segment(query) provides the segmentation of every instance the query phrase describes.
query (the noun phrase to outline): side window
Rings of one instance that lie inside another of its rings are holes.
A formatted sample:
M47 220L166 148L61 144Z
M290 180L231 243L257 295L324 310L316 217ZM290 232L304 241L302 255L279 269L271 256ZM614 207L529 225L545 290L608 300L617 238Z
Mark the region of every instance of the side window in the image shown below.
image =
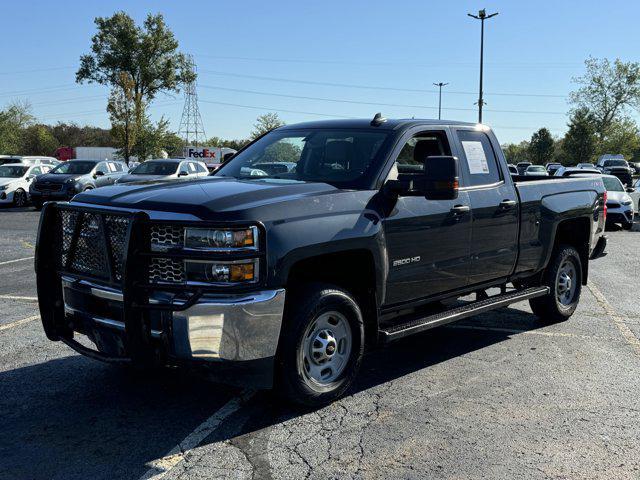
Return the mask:
M195 164L198 172L203 173L208 173L208 171L206 167L204 165L200 164Z
M190 173L196 173L197 171L196 164L191 162L188 165Z
M417 174L424 171L424 158L431 156L451 155L451 150L445 132L441 131L430 131L428 132L420 132L406 142L398 156L388 178L393 179L408 175Z
M109 173L108 172L108 168L106 162L101 162L96 165L95 170L97 172L99 171L104 173L105 174Z
M188 168L187 166L187 162L184 162L180 164L179 169L179 173L182 173L189 174Z
M495 154L488 137L484 132L468 130L458 130L457 134L460 141L465 159L461 163L460 167L464 171L467 178L469 186L477 186L493 184L502 180L502 175L499 168Z
M42 171L40 167L34 167L29 174L30 175L39 175L43 172Z

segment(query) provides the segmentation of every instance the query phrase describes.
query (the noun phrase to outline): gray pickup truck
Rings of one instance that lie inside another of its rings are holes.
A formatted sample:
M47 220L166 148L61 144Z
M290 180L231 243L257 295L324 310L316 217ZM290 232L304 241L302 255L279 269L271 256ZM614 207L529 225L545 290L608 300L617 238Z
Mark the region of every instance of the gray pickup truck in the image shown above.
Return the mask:
M245 147L211 176L184 182L110 186L78 194L70 202L46 203L41 216L36 253L38 296L43 326L49 339L64 342L82 354L108 362L154 365L198 365L216 372L224 381L278 390L290 400L317 406L337 398L352 384L367 348L526 299L542 322L559 322L573 315L588 275L589 259L603 253L606 193L601 178L513 177L493 132L483 125L428 120L385 120L378 115L372 120L324 121L279 127Z

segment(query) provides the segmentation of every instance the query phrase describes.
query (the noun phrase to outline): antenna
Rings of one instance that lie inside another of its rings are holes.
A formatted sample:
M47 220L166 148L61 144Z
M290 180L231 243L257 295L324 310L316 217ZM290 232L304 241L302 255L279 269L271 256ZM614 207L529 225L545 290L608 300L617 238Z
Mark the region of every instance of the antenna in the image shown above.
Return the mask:
M189 68L194 75L191 76L194 79L184 84L185 100L181 119L178 131L178 135L183 137L185 141L185 145L191 145L198 146L198 141L202 142L206 140L205 132L198 105L196 83L196 66L192 55L188 55L187 59Z
M379 112L377 113L376 113L373 119L370 123L373 126L379 126L385 122L387 121L387 119L383 117L381 113Z

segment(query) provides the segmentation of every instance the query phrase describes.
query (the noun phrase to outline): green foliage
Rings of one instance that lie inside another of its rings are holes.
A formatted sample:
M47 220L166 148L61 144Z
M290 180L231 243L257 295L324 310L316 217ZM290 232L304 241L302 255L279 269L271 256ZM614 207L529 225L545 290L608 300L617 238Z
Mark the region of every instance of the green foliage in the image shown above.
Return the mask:
M633 158L635 153L640 149L640 133L636 124L631 119L621 119L623 120L613 122L608 129L606 137L597 145L597 156L608 153L617 154L623 154L627 160Z
M504 154L506 158L509 163L516 164L522 162L530 161L529 145L529 141L523 141L518 144L507 144L502 146Z
M568 126L568 130L563 140L562 147L557 150L564 152L565 156L565 160L563 164L570 165L574 165L593 161L596 150L597 139L596 134L596 124L594 116L588 109L583 107L574 111L570 119Z
M254 129L251 133L250 137L252 140L257 138L262 135L272 130L281 126L285 125L285 121L281 120L277 113L268 113L258 116L254 125Z
M51 156L55 152L56 148L60 146L57 140L51 132L51 128L47 126L38 124L29 126L22 132L22 139L20 153L24 155L42 155Z
M33 122L33 118L30 105L26 103L15 102L8 105L5 109L0 111L0 153L5 154L20 154L21 152L23 137L23 130Z
M119 149L119 153L124 159L128 163L135 145L138 132L142 128L141 124L146 115L137 120L137 109L143 107L134 91L134 81L127 72L120 72L118 79L119 83L117 87L113 87L108 102L107 108L112 126L111 133Z
M163 117L155 124L145 117L141 126L136 133L136 141L131 151L132 155L137 157L141 161L152 158L160 158L164 149L165 143L169 135L173 135L168 129L169 121Z
M606 59L600 59L590 58L585 61L586 71L585 75L573 79L574 83L580 86L578 90L570 94L570 100L576 108L587 108L593 115L597 135L602 139L607 135L607 131L614 122L621 120L632 107L637 107L640 100L640 63L634 62L623 62L617 58L613 63Z
M279 141L265 148L264 155L261 161L266 162L297 162L299 159L302 152L301 148L297 145L295 145L287 141Z
M554 144L554 140L548 129L543 127L533 134L528 148L531 162L535 164L544 164L551 161L553 157L555 147Z
M169 157L179 157L183 155L184 141L180 136L173 132L167 132L161 142L162 144L162 149L167 153Z
M74 123L64 123L60 122L57 124L48 128L61 146L69 146L73 147L78 146L116 147L109 130L90 126L85 126L81 127Z

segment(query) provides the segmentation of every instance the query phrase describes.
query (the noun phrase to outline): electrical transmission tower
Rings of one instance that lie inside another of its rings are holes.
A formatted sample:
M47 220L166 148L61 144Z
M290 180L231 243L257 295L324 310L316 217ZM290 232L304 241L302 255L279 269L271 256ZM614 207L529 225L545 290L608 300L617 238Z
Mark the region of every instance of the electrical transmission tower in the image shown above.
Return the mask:
M188 55L188 61L190 70L194 73L193 80L184 84L185 97L185 101L181 119L178 131L178 135L185 139L185 145L191 145L198 146L198 143L206 140L203 123L201 117L198 106L196 83L196 67L192 56Z

